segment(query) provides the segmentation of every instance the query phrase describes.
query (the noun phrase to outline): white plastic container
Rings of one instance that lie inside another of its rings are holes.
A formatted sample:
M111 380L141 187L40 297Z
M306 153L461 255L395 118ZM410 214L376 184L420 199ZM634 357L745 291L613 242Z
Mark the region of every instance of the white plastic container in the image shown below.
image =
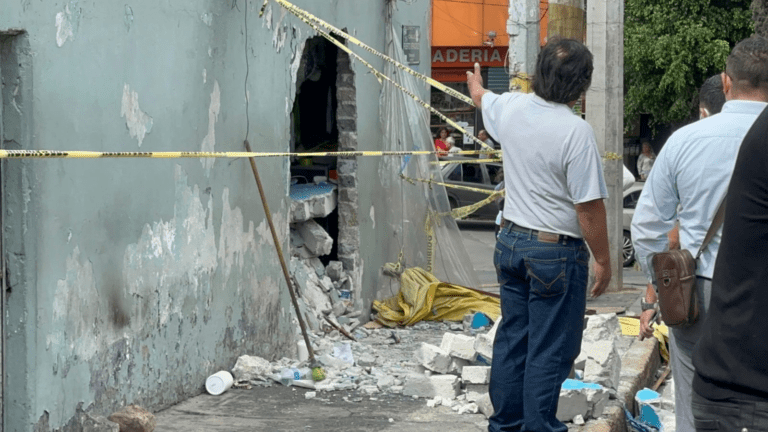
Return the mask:
M227 371L220 371L208 377L205 384L206 390L209 394L214 395L220 395L226 391L231 388L234 382L233 376Z
M306 344L304 340L301 340L297 342L298 361L299 360L300 362L304 362L308 360L309 356L308 350Z

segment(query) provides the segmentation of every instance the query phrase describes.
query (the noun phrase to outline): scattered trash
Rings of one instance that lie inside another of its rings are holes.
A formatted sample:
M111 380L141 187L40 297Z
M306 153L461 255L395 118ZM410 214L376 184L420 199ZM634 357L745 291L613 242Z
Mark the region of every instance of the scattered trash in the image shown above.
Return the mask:
M652 390L646 388L637 392L635 398L638 408L638 415L637 420L645 424L660 430L660 432L663 428L658 409L655 405L660 405L661 401L660 394Z
M234 380L233 376L227 371L220 371L206 378L205 387L207 392L212 395L220 395L232 387Z
M473 316L471 324L471 329L477 329L491 325L490 324L490 319L484 314L480 312L476 312Z
M352 353L351 346L349 343L342 343L340 344L336 344L333 349L333 357L343 361L350 364L354 364L354 357Z
M302 380L302 379L311 378L312 374L311 370L308 368L286 368L281 371L280 381L283 385L288 386L293 385L295 381Z

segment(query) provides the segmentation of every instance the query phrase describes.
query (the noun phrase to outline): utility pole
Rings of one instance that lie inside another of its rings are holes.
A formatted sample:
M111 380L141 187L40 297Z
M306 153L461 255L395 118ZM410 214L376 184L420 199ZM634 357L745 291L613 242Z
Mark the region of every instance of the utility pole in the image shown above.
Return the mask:
M622 227L623 177L623 32L624 4L623 0L589 0L587 7L587 45L594 57L594 69L591 86L586 95L586 119L594 129L599 150L604 157L605 177L609 194L606 204L608 234L612 263L612 279L607 291L617 291L623 287Z
M509 35L509 69L512 79L510 85L511 91L518 91L527 93L532 91L530 78L534 73L536 61L539 50L539 0L510 0L509 17L507 25L507 31Z

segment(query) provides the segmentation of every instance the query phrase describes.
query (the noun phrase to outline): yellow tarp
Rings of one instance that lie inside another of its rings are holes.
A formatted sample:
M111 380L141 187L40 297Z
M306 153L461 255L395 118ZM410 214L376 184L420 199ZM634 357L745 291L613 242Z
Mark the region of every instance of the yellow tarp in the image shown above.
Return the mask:
M656 324L654 327L654 336L659 342L659 346L662 357L666 362L669 362L669 328L664 324ZM638 318L626 317L620 317L619 320L623 335L630 336L639 336L640 324Z
M406 269L401 276L401 288L396 296L380 301L373 301L373 309L378 312L376 320L382 324L389 327L412 325L422 320L461 321L466 313L482 312L495 321L500 315L500 303L499 299L484 295L461 286L440 282L435 276L421 268L416 267Z

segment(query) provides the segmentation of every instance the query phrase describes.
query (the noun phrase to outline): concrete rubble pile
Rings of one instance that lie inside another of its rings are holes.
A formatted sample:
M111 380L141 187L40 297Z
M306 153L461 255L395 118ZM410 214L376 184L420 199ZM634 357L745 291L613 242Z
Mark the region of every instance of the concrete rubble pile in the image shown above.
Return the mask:
M291 257L289 271L297 291L299 307L309 330L317 331L332 327L325 321L326 317L349 332L354 331L360 324L360 311L356 311L351 298L354 291L353 283L355 275L345 271L340 261L331 261L325 266L320 258L331 253L333 246L333 239L314 218L301 222L291 223L290 231Z
M355 391L358 399L384 393L426 399L429 407L446 406L459 413L481 413L488 417L494 412L488 393L493 341L499 320L487 331L471 328L471 316L462 323L421 322L407 328L381 328L375 322L365 326L359 325L359 318L349 312L350 304L337 295L344 283L344 273L337 262L324 267L314 258L291 260L291 271L299 285L307 312L304 316L316 318L310 325L310 338L316 359L325 372L325 379L313 381L311 374L304 372L289 384L312 390L305 396L312 399L322 392L339 391ZM574 376L581 380L568 380L561 390L558 413L558 419L581 424L592 418L599 418L608 402L610 390L617 387L621 363L615 343L621 332L615 314L590 316L584 334L584 340ZM271 385L281 382L281 373L288 369L309 371L306 357L298 360L286 358L273 362L254 356L241 356L232 372L239 385ZM338 331L320 321L321 314L335 320L358 341L351 341Z

